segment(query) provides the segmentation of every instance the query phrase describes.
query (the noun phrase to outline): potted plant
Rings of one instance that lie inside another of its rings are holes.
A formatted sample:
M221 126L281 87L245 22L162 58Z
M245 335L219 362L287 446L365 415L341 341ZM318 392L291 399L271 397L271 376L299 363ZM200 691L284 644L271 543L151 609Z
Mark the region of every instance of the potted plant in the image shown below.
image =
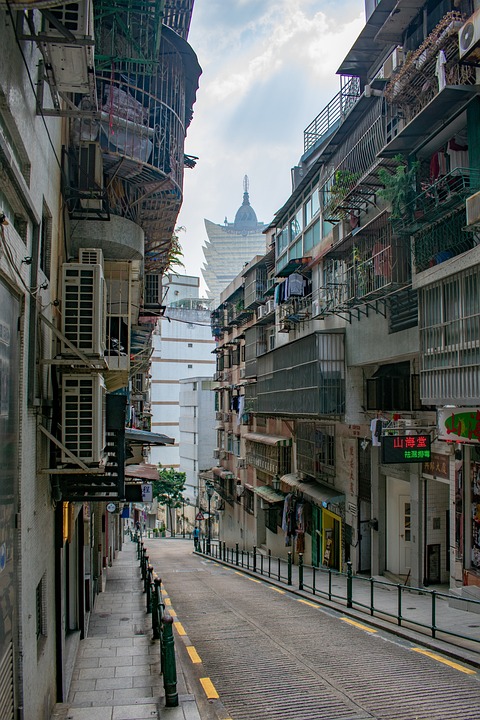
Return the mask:
M378 193L379 197L391 203L392 210L391 215L391 219L401 219L407 214L408 208L414 199L416 188L416 178L419 165L418 161L412 162L409 167L405 158L398 154L394 159L397 164L393 173L383 168L378 171L379 178L384 187Z

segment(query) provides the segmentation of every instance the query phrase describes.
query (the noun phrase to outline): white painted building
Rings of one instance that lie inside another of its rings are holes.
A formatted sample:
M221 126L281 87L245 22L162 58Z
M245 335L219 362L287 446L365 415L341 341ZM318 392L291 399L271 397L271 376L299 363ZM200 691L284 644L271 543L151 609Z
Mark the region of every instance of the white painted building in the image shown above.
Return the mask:
M198 492L198 473L212 468L216 463L213 457L213 453L216 443L214 383L211 377L195 377L180 380L180 469L186 473L185 495L191 503L195 503Z
M195 277L170 274L163 279L164 294L166 308L164 317L159 322L153 340L153 351L151 370L151 394L152 432L163 433L175 439L175 444L171 446L151 447L150 462L167 467L180 467L180 431L179 427L180 411L180 380L199 377L213 377L216 368L215 357L212 353L215 343L211 336L210 313L210 301L199 298L199 278Z

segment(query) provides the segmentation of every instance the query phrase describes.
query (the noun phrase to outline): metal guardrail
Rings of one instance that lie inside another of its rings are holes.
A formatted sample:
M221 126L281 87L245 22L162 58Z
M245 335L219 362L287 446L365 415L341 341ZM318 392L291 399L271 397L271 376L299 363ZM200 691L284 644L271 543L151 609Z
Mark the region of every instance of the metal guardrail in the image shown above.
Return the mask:
M466 640L476 644L475 651L480 652L480 637L474 637L470 634L455 631L443 625L439 617L440 603L445 601L466 602L464 598L440 591L408 586L356 575L352 571L351 563L347 562L347 573L328 568L305 565L303 561L303 554L299 553L297 568L293 564L291 551L285 559L272 556L270 550L266 555L260 552L254 547L252 551L241 551L237 543L235 548L228 548L224 542L211 542L211 552L207 554L205 544L202 553L223 562L272 579L329 601L334 601L383 620L394 623L399 627L412 627L421 631L427 631L433 639L442 634L457 640ZM429 598L429 621L425 622L414 613L415 608L406 607L406 599L414 596L421 596ZM480 613L480 601L468 598L468 603L477 607ZM395 602L392 601L392 592L396 593Z

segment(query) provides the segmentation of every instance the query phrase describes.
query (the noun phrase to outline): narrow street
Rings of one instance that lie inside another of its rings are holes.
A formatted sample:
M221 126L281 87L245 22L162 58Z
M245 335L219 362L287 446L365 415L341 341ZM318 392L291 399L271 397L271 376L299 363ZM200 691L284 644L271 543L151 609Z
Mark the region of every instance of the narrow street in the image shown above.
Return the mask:
M371 718L386 720L472 720L479 717L480 687L478 671L432 653L392 635L369 628L368 623L354 623L340 612L323 609L266 583L192 554L192 544L182 539L148 542L150 561L160 576L174 612L203 662L203 673L210 678L229 716L234 720L272 719L313 720L364 720Z

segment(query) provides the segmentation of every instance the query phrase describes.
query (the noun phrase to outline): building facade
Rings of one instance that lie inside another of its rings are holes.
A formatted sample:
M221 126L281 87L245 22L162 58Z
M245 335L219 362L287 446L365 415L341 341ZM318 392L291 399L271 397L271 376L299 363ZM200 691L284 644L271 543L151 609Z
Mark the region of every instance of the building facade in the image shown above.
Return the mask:
M309 563L343 569L349 559L357 573L388 574L417 587L439 583L453 587L480 583L478 540L478 496L479 317L478 294L473 291L478 273L479 110L477 37L480 16L475 3L429 2L407 9L385 0L366 4L366 25L339 68L340 91L304 131L304 151L293 177L292 193L269 225L270 252L246 268L211 317L217 342L217 372L222 373L221 402L230 407L231 395L241 395L238 407L246 427L221 423L218 440L221 468L216 470L218 492L224 495L231 525L244 505L251 514L247 544L280 549L279 536ZM240 346L234 378L223 369ZM243 311L236 299L243 293ZM233 493L238 482L245 488Z
M171 438L150 433L148 373L152 331L162 303L145 296L146 277L162 276L171 260L172 237L182 198L185 138L201 69L186 39L194 2L166 0L166 4L81 2L65 4L39 1L26 6L14 2L1 5L0 14L5 30L0 53L0 172L1 414L1 444L5 471L0 482L0 718L47 720L55 704L66 700L78 642L87 632L88 616L124 537L121 516L140 486L125 482L125 462L152 442L171 443Z
M167 467L180 468L180 402L181 380L200 376L213 375L215 368L215 360L212 354L214 346L210 330L210 309L211 301L199 298L199 277L167 274L162 283L164 295L165 310L163 318L158 322L153 339L153 351L151 367L151 393L152 431L173 437L175 443L169 446L152 447L149 462Z

